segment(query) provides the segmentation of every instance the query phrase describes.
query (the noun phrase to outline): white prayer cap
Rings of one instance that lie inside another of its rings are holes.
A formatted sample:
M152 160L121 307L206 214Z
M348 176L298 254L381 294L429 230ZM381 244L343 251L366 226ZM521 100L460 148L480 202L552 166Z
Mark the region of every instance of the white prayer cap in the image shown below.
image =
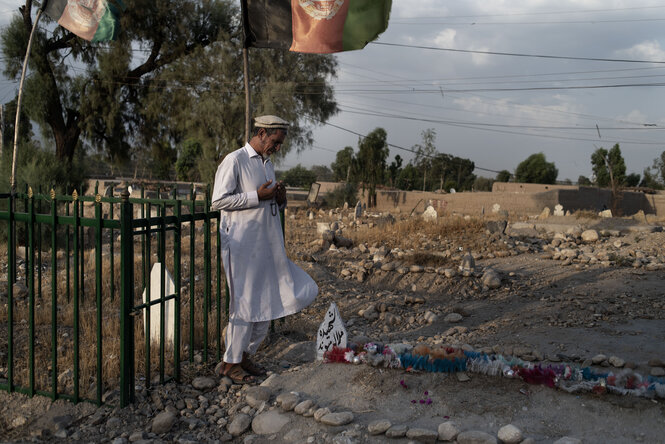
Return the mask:
M289 126L289 122L277 116L271 115L267 115L263 116L255 117L255 127L260 128L271 128L278 129L287 130Z

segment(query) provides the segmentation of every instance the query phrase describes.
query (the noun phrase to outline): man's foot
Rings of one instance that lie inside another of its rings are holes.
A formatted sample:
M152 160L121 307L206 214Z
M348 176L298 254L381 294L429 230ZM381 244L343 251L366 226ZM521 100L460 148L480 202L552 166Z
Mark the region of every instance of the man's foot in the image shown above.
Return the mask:
M244 370L240 364L232 364L224 363L222 368L221 375L228 377L232 380L234 384L252 384L256 382L256 378L252 375Z
M251 375L256 376L264 376L268 373L265 368L252 362L249 358L249 356L244 352L243 357L241 364L242 369Z

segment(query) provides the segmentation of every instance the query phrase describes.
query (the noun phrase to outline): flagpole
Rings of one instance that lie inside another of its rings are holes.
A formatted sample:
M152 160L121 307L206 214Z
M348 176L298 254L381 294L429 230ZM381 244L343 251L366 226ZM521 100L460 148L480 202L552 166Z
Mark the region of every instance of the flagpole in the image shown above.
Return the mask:
M245 99L245 141L249 143L250 137L250 123L251 119L250 112L250 98L249 75L249 65L248 52L249 48L244 44L243 51L243 59L244 77Z
M44 1L42 7L38 9L36 17L29 37L21 75L17 100L14 141L13 153L10 185L11 183L11 193L16 194L16 173L17 151L19 132L19 125L24 81L30 52L33 39L34 32L41 17L43 10L48 1Z

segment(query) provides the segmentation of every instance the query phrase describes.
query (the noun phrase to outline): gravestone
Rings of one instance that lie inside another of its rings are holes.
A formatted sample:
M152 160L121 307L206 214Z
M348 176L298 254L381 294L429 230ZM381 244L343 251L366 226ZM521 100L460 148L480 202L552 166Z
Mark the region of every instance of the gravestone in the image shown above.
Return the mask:
M320 325L317 334L316 355L318 360L322 360L325 351L331 350L335 346L342 348L346 348L348 335L340 314L336 304L332 302L325 316L323 321Z
M492 213L497 213L499 212L501 208L500 204L496 203L492 206Z
M164 303L164 340L166 346L173 345L174 337L174 309L175 299L170 299ZM160 300L161 295L161 290L160 281L162 264L158 262L153 265L150 275L150 301ZM150 309L150 333L151 342L159 343L160 339L160 304L155 304ZM175 294L175 285L172 277L168 269L165 269L164 279L165 297ZM146 289L143 290L143 301L146 301ZM144 326L146 322L146 316L147 310L144 310Z
M362 211L363 211L361 202L359 200L355 206L354 219L355 220L359 219L362 215Z
M430 205L427 208L422 215L423 219L426 221L436 221L438 216L438 214L434 207Z
M553 216L564 216L563 206L561 204L557 204L554 208Z

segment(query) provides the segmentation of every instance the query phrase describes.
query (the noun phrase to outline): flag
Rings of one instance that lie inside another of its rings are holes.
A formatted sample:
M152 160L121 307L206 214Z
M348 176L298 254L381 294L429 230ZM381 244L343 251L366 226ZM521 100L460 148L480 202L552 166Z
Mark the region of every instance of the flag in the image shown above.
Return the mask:
M367 43L374 40L387 28L392 0L241 0L246 47L280 48L298 52L313 53L331 53L365 48Z
M121 0L113 0L113 4L107 0L49 0L44 11L50 17L60 25L83 39L94 42L115 40L119 31L119 13L126 8Z

